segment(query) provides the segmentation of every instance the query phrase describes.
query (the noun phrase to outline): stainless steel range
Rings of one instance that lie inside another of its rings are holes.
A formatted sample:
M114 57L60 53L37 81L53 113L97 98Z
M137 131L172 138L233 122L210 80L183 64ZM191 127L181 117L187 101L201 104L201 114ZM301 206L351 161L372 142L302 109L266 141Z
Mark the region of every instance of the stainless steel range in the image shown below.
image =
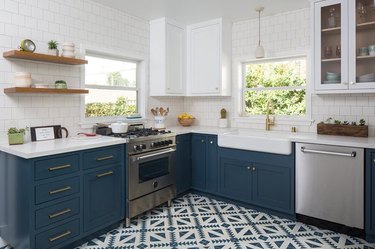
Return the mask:
M150 129L143 129L136 128L124 134L118 134L114 135L130 140L127 144L127 160L128 164L127 171L127 205L126 226L130 226L130 219L161 204L166 202L170 205L171 200L176 197L175 177L176 155L176 145L175 134L167 131L161 131Z

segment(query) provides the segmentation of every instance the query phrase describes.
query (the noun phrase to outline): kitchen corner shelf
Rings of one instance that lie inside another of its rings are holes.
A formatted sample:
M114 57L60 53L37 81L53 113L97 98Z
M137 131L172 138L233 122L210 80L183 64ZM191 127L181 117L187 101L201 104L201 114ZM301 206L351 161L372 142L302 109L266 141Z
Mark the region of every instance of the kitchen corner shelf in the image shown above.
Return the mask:
M29 93L36 94L40 93L41 94L88 94L89 92L89 90L83 89L65 89L45 88L28 88L18 87L14 87L12 88L5 88L4 91L5 94L15 94L20 93L25 94Z
M19 59L36 61L50 63L69 65L81 65L88 64L88 60L84 60L73 58L62 57L45 54L35 53L16 50L10 50L12 51L7 51L3 53L3 57L9 59Z

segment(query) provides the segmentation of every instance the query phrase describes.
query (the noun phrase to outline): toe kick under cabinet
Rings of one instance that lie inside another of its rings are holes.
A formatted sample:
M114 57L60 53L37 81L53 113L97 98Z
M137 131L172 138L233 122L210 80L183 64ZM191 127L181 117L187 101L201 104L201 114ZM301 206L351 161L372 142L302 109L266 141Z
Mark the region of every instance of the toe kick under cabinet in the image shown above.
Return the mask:
M17 249L33 249L62 248L70 245L89 235L115 224L123 219L125 210L124 166L124 144L100 148L31 159L26 159L2 152L0 154L0 236L12 246Z

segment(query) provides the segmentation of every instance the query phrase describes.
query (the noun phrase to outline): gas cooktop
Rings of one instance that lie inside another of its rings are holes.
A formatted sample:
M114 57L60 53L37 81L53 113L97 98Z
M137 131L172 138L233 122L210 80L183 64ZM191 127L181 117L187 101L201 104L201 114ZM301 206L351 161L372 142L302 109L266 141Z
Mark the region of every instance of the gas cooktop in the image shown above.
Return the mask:
M158 136L162 135L171 134L171 131L161 130L150 128L137 129L139 128L135 129L136 130L125 132L127 133L110 134L110 136L117 137L132 139L142 138L147 137Z

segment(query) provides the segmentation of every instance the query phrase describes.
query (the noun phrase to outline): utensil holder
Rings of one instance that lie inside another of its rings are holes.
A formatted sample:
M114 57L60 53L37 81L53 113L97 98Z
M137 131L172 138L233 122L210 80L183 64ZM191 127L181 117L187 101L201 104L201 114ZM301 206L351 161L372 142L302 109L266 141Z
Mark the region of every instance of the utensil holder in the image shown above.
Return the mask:
M156 125L154 125L156 129L164 129L165 127L165 116L155 116L154 118L155 124Z

